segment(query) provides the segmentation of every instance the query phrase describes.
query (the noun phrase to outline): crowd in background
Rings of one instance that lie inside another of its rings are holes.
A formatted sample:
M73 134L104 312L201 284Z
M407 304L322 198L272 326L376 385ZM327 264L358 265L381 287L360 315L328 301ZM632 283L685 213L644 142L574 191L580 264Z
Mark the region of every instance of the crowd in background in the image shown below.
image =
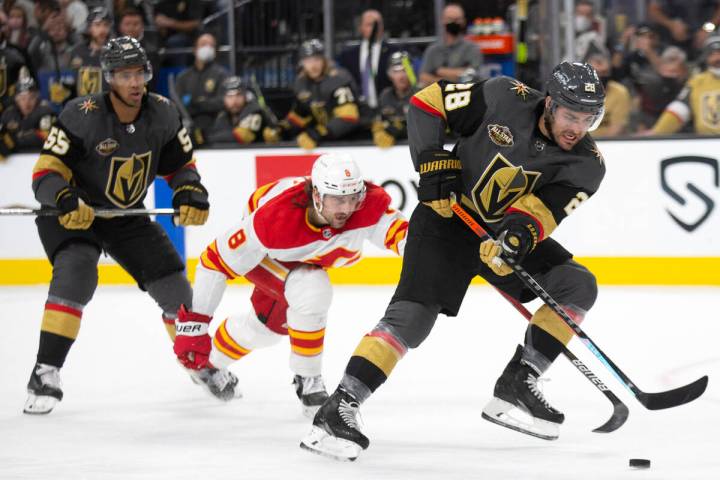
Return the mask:
M147 52L155 74L147 88L167 94L174 100L197 145L291 142L309 150L326 141L371 139L382 148L406 139L404 118L411 95L426 84L442 79L462 83L482 80L488 68L477 44L465 38L468 23L462 3L448 3L442 11L443 34L420 55L413 56L389 42L380 10L368 9L358 14L358 41L330 59L320 39L307 40L300 45L292 107L287 111L272 111L256 82L218 62L218 45L226 41L224 29L208 30L202 20L228 6L226 1L114 0L112 12L102 0L3 0L0 19L0 158L20 149L39 149L62 104L75 97L107 90L100 63L100 51L110 37L127 35L138 39ZM720 20L720 0L647 0L647 18L637 19L627 16L606 18L601 14L624 2L605 0L576 0L574 15L574 48L566 48L565 59L592 63L605 85L607 96L605 119L593 136L650 135L681 133L720 134L720 32L714 32ZM165 87L159 84L164 68L174 71ZM542 81L526 75L531 87L543 89ZM507 10L507 24L514 25L513 8Z

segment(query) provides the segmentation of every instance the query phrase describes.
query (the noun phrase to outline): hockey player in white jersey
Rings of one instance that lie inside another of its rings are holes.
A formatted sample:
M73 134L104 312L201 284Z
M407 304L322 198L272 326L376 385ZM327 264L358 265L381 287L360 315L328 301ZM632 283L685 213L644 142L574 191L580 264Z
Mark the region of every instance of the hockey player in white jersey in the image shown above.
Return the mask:
M290 368L294 375L293 383L305 414L311 417L328 396L321 376L324 333L332 295L327 269L352 265L360 259L365 239L402 256L408 223L401 213L389 207L391 198L383 188L364 180L356 164L348 154L324 154L315 161L310 178L300 177L283 179L260 187L250 197L247 214L239 223L211 243L202 254L196 272L192 309L182 307L178 315L174 350L180 361L188 368L226 367L258 348L269 347L288 335L291 344ZM208 334L208 326L225 290L226 281L242 276L254 284L250 313L231 315L220 324L212 340Z

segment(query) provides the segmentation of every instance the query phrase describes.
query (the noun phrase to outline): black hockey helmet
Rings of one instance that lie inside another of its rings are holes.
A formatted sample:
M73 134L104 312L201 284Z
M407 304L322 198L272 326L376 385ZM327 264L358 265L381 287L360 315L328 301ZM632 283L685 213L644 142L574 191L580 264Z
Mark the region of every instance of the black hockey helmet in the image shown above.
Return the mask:
M17 80L15 94L29 91L38 91L38 87L34 79L30 76L25 76Z
M145 82L148 82L152 77L152 67L148 60L146 52L137 39L127 36L110 39L103 48L100 58L101 67L103 71L106 81L111 82L112 73L115 69L129 67L140 66L144 67L146 74Z
M112 24L113 20L111 13L104 7L100 6L91 9L88 14L86 20L86 31L94 21L105 21Z
M222 84L222 88L224 93L226 94L230 92L236 91L242 94L246 93L246 89L243 81L241 77L237 76L230 76L225 79Z
M594 68L586 63L576 63L562 62L553 69L550 79L547 83L547 94L558 104L575 111L598 114L604 110L605 90Z
M404 51L396 51L391 55L388 66L389 70L401 69L405 69L405 64L410 61L408 52Z
M313 56L324 56L325 52L324 44L318 39L312 39L306 41L301 44L299 51L299 55L300 59L301 59Z

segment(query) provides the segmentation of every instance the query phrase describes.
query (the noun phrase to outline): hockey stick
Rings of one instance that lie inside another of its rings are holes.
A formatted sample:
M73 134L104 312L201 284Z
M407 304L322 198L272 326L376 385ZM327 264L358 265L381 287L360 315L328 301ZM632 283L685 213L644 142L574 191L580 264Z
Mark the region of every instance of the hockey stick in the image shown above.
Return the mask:
M708 379L707 375L687 385L671 390L653 393L642 392L590 338L573 320L565 311L537 282L526 270L513 259L503 255L502 259L529 289L556 313L578 337L585 345L608 369L624 387L630 391L641 404L650 410L657 410L675 407L693 401L702 395L707 387ZM453 193L451 200L451 207L454 213L459 217L480 237L487 235L492 238L468 213L457 201Z
M95 216L106 218L133 216L162 215L178 215L180 211L172 208L157 208L153 209L95 209ZM0 216L58 216L63 215L59 210L53 209L12 208L0 208Z
M613 412L610 418L602 425L591 431L598 433L609 433L618 429L627 421L629 414L629 409L586 365L571 352L568 348L564 346L563 353L573 365L579 371L600 391L604 394L613 405ZM525 306L515 299L496 287L494 287L509 303L530 322L532 315Z
M273 125L277 125L279 123L277 118L273 111L267 106L264 95L258 83L254 73L250 77L250 87L253 93L257 98L258 103L263 111L268 115Z
M175 104L181 115L183 125L190 134L192 134L194 122L178 93L177 92L175 84L175 76L171 73L168 77L167 87L170 98Z

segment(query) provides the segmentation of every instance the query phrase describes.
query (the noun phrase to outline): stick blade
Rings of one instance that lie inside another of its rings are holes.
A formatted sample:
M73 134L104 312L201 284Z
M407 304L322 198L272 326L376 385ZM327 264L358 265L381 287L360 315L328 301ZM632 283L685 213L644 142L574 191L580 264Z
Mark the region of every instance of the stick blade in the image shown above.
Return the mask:
M613 413L606 423L592 430L593 432L600 433L609 433L621 428L627 420L629 416L629 409L623 402L616 398L613 401L614 408Z
M641 392L636 395L638 399L648 410L657 410L670 408L682 405L690 402L698 398L705 392L708 382L708 376L706 375L687 385L668 391L653 393L649 393Z

